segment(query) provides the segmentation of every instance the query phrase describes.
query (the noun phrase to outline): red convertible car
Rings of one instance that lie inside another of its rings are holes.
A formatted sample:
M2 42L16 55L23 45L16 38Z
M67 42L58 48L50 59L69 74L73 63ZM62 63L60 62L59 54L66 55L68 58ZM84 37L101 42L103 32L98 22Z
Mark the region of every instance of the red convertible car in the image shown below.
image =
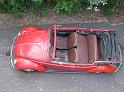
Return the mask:
M74 72L97 73L105 72L106 73L113 73L117 71L120 67L121 65L122 57L119 43L117 41L116 37L116 33L114 30L100 29L81 28L73 27L66 27L58 26L54 25L53 27L46 29L41 28L32 26L28 26L24 27L20 30L13 43L11 53L12 57L11 59L11 63L14 68L18 70L29 71L37 71L41 72L54 71L61 71L67 72L65 71Z

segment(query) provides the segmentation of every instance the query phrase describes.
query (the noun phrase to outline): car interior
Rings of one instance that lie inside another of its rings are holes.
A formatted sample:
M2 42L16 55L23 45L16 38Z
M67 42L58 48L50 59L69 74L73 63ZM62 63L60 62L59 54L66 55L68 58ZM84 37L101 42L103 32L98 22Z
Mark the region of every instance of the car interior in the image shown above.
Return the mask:
M56 60L56 61L69 63L86 64L91 64L95 61L100 61L113 60L120 60L120 53L118 49L118 45L116 39L116 33L114 32L91 32L75 31L61 30L57 30L56 37L56 45L55 56L51 58ZM51 31L50 36L50 55L51 57L53 53L54 41L54 31ZM113 45L114 44L116 45Z
M100 45L99 40L96 35L93 34L85 35L80 34L76 31L57 31L56 38L57 36L56 41L57 39L56 48L56 53L55 58L59 59L59 61L64 62L77 63L81 64L79 63L85 64L89 63L93 63L94 60L99 60L101 58ZM53 47L53 40L54 42L53 37L54 39L53 34L55 33L52 33L51 42L50 42L52 45Z

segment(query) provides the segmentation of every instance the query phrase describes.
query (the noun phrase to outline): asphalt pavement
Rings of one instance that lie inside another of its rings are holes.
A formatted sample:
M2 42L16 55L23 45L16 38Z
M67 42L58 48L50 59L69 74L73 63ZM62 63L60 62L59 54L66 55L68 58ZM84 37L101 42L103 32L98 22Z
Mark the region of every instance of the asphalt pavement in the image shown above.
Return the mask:
M10 51L13 38L17 35L18 31L21 27L13 27L9 28L1 28L0 31L0 92L124 92L124 66L122 66L120 70L116 73L112 74L100 73L102 74L82 74L60 73L42 73L34 72L28 73L20 71L18 71L12 68L10 64L10 56L7 56L6 53L8 53ZM65 24L62 26L73 26L80 27L99 28L104 28L109 29L109 28L117 30L119 40L121 44L122 50L123 52L124 50L124 28L124 24L116 25L112 25L109 23L89 23L85 24ZM38 26L46 28L49 26L53 26L51 25L38 25Z

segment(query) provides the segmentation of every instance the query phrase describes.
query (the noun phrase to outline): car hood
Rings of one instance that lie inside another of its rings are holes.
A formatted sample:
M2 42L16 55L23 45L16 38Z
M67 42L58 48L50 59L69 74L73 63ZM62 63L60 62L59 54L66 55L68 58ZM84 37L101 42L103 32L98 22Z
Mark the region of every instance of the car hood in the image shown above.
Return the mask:
M44 61L48 60L49 56L49 34L48 30L40 30L42 31L38 31L26 33L20 34L17 38L14 45L14 53L16 57L26 58L29 59L40 60Z

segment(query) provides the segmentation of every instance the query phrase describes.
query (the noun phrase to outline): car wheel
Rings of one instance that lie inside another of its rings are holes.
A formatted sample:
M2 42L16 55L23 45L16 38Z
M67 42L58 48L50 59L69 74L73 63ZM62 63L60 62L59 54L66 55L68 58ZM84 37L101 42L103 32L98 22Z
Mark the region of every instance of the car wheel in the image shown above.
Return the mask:
M24 69L21 71L28 72L35 72L37 70L29 69Z
M41 72L45 72L46 68L42 65L34 62L32 61L27 60L22 58L17 58L16 61L15 68L18 70L22 70L27 72L36 71Z

